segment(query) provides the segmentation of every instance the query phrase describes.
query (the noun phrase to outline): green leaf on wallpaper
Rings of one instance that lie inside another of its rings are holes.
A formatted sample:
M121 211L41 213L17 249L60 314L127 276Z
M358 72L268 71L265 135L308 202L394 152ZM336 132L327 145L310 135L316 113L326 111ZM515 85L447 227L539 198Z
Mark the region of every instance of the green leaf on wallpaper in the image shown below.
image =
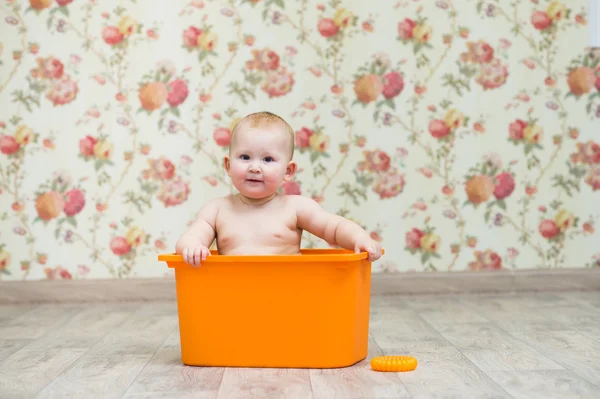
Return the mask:
M394 99L386 99L383 103L392 109L395 110L395 104L393 100Z
M379 119L380 111L378 108L374 113L373 116L373 121L375 122Z
M68 17L69 17L69 11L67 7L58 7L58 12L59 12Z
M180 113L179 109L176 107L170 107L170 112L174 114L175 116L179 117L181 116Z
M2 269L1 272L6 275L11 275L10 271L7 269Z
M528 154L533 150L534 146L533 144L529 143L524 146L524 151L526 155Z
M484 2L485 1L481 0L477 2L476 9L478 13L481 13Z
M506 205L505 200L500 200L496 201L496 204L502 209L506 211L507 209Z
M321 153L315 151L311 153L310 159L311 163L314 163L319 157Z
M71 225L76 228L77 227L77 223L75 218L73 217L67 217L65 220Z
M198 60L200 63L207 57L208 53L209 52L203 51L202 51L199 53Z
M421 262L424 264L430 259L431 255L431 253L429 252L423 252L421 255Z
M485 212L484 217L486 223L488 223L490 219L491 211L491 209L487 208L489 209Z

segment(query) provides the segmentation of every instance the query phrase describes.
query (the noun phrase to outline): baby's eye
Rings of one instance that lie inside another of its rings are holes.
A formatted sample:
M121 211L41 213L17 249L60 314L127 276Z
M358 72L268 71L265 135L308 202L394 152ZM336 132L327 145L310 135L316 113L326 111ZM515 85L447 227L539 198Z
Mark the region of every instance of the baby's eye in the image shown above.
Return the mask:
M275 160L271 157L269 156L267 157L265 157L264 160L266 162L271 162Z
M249 160L250 158L248 155L244 154L239 157L244 160Z

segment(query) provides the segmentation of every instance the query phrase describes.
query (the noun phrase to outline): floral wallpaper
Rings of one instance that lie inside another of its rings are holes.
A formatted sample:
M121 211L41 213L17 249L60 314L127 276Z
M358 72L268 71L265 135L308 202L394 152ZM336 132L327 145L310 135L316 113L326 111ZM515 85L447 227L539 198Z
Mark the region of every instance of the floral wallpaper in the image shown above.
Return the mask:
M359 222L387 250L383 258L372 266L375 273L419 272L600 266L598 225L600 190L600 67L598 58L587 50L587 1L500 0L399 0L394 2L278 0L178 1L0 0L0 279L15 280L154 277L168 274L168 268L156 260L157 253L174 252L174 243L206 200L233 191L222 165L233 125L247 113L268 109L286 118L296 131L296 157L300 166L296 180L281 187L286 194L311 196L329 210ZM324 247L325 242L305 234L304 247Z

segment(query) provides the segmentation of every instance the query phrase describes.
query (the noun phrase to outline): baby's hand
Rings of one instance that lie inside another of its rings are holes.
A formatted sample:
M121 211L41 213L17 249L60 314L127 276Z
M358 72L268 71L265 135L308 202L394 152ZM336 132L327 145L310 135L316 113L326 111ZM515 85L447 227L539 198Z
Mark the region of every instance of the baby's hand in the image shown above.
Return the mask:
M356 240L355 245L355 253L363 252L367 252L369 255L368 260L372 262L377 260L381 257L382 253L382 249L380 244L376 241L368 237L361 237Z
M208 255L210 257L210 250L206 247L202 245L198 245L193 247L187 247L183 249L182 254L184 261L189 264L197 266L200 265L200 260L204 261Z

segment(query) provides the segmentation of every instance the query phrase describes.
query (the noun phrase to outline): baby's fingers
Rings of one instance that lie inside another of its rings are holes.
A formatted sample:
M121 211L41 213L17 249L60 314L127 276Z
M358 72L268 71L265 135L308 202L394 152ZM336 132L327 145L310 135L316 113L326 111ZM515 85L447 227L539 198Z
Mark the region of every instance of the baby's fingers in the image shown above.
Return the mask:
M202 250L201 248L195 248L194 253L194 263L192 263L196 266L198 266L200 263L201 256Z
M209 254L210 256L209 250L206 248L202 248L202 249L201 253L202 257L203 262Z
M183 251L183 257L185 262L190 265L194 263L194 256L193 249L185 248Z

